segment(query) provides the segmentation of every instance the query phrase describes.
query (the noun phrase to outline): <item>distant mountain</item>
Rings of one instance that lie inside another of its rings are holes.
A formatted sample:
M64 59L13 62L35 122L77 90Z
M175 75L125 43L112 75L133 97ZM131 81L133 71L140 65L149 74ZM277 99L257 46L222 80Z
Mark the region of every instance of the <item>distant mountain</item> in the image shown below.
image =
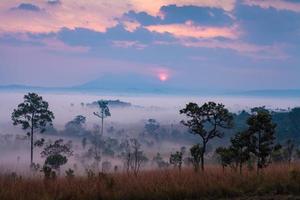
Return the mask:
M267 97L300 97L300 89L272 89L268 90L256 90L244 91L228 93L230 95L237 96L235 95L246 96L250 96Z
M107 75L95 80L86 83L78 86L72 87L74 89L88 91L102 91L111 92L134 93L179 93L184 91L184 89L177 86L172 86L174 85L171 81L163 82L158 81L156 78L150 78L147 76L143 76L135 74L129 75Z
M88 82L84 84L71 87L40 87L36 86L16 85L8 85L0 86L0 91L40 92L78 92L91 93L124 94L161 94L184 95L208 95L214 96L218 95L225 96L242 96L265 97L300 97L300 89L281 89L259 90L237 91L228 90L192 89L184 88L184 86L175 86L177 85L170 81L160 82L154 78L152 79L147 77L131 75L121 75L117 76L113 76L107 76Z
M3 91L40 91L57 90L62 89L64 88L52 87L43 87L35 86L21 85L14 84L10 85L3 85L1 86L0 84L0 90Z

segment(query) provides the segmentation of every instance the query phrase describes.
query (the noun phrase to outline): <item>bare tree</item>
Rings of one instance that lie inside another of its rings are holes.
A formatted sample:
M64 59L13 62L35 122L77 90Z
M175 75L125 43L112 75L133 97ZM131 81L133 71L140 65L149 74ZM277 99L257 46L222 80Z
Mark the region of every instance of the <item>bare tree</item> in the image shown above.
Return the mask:
M132 139L130 140L132 149L133 150L132 155L131 168L135 176L137 176L140 170L141 164L147 161L148 160L141 149L141 145L138 141L137 139Z
M142 164L148 161L148 160L144 153L141 149L141 145L138 141L137 139L132 139L128 140L130 141L126 140L123 142L125 146L125 152L122 153L122 157L124 158L124 167L128 174L129 174L131 170L133 172L135 176L137 176L140 170Z

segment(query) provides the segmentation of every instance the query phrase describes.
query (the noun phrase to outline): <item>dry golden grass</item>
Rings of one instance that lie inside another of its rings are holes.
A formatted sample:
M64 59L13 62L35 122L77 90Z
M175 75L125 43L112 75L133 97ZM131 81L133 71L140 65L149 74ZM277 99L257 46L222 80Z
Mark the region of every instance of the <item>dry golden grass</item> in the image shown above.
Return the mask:
M180 173L176 170L158 170L141 172L138 177L132 175L120 174L102 175L96 178L78 177L71 179L61 178L54 180L45 180L38 178L15 178L11 176L2 175L0 178L0 200L50 200L54 199L61 200L80 200L84 199L91 200L105 199L114 200L114 199L131 200L139 199L144 200L152 200L169 199L173 200L192 199L216 199L220 198L225 199L242 198L249 199L249 197L256 199L257 197L262 195L274 198L283 199L283 196L276 195L293 195L295 196L300 194L300 165L294 165L290 167L286 165L273 165L265 169L261 176L256 175L255 171L246 171L241 175L228 169L225 173L219 167L209 166L204 173L196 173L191 169L185 169Z

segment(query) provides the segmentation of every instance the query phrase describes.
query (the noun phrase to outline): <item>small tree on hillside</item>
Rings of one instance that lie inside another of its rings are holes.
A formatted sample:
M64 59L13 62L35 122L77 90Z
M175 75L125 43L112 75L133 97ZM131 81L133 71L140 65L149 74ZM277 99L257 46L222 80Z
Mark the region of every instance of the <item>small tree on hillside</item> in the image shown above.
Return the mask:
M29 137L30 135L31 143L31 155L30 160L32 166L33 163L33 159L34 137L34 133L38 128L41 134L42 133L44 132L46 127L48 124L52 125L52 121L54 118L54 114L49 110L49 106L48 102L44 101L42 97L34 93L30 93L24 96L24 102L18 105L18 108L13 111L12 115L13 125L21 125L24 130L31 130L27 133Z
M274 146L275 134L276 123L275 125L272 121L272 117L269 111L263 108L255 108L251 110L252 114L247 121L247 123L249 126L249 130L248 130L251 135L250 138L251 146L253 147L252 151L256 157L257 159L257 173L259 173L260 169L261 169L265 167L269 164L269 160L268 158L271 154L273 150Z
M224 129L228 129L232 127L233 123L233 117L225 107L225 106L221 104L217 104L213 102L209 102L204 104L200 107L195 103L190 103L186 105L186 108L180 110L180 114L184 114L190 119L181 122L190 129L191 133L195 134L200 136L202 141L202 147L203 151L201 153L201 166L202 172L204 169L204 156L207 149L207 145L209 141L215 138L222 138L224 134Z

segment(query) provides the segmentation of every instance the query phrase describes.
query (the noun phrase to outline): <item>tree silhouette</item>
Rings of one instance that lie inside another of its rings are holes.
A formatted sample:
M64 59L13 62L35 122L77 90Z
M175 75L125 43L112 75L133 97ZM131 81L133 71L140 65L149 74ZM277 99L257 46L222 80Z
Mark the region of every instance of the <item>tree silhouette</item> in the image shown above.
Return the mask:
M176 153L172 153L170 156L170 164L174 165L174 167L178 167L179 171L181 171L182 164L183 160L183 153L178 151Z
M295 147L295 145L291 139L288 139L286 142L284 147L283 148L283 152L284 156L286 159L289 165L289 167L293 158Z
M111 116L111 114L108 105L108 101L101 100L97 102L100 110L100 112L94 112L93 114L99 118L101 119L101 137L103 136L104 126L104 119ZM99 169L99 164L101 157L98 153L99 144L98 140L99 142L98 138L101 139L98 137L96 135L96 143L95 145L96 149L95 150L96 154L96 158L95 156L96 161L97 169Z
M24 96L24 102L18 105L18 108L13 110L12 117L13 125L21 125L24 130L29 130L31 131L27 133L29 137L30 135L31 141L31 154L30 161L32 166L33 162L33 150L34 146L33 135L36 129L40 129L40 133L44 132L46 127L48 124L52 125L52 121L54 118L54 114L50 111L48 110L48 106L49 108L48 102L44 101L42 97L37 95L36 93L30 93Z
M227 129L232 127L233 123L233 117L225 107L225 106L221 104L217 104L213 102L209 102L204 104L200 107L195 103L190 103L186 105L186 108L180 110L180 114L184 114L188 117L188 121L182 121L183 124L188 127L191 133L195 134L200 136L202 140L202 148L203 150L201 154L201 168L204 172L204 157L207 147L207 143L211 140L215 138L222 138L224 134L223 129Z
M108 105L108 102L103 100L101 100L97 102L100 110L100 114L99 112L94 112L94 115L100 118L101 120L101 135L103 135L104 125L104 120L106 117L110 117L111 115Z
M270 156L272 152L274 147L275 133L276 123L275 125L272 121L272 117L269 111L264 108L265 107L262 107L258 108L254 108L251 110L252 114L247 121L249 128L248 130L251 135L250 138L250 143L252 147L252 152L257 158L257 175L261 169L265 167L269 164L268 156L269 157Z
M236 168L239 167L239 171L241 175L242 171L242 169L243 163L244 163L250 159L251 146L250 141L250 134L246 131L242 132L238 132L232 139L231 137L231 144L230 149L232 152L233 158L231 158L235 161L236 165Z
M122 146L124 147L124 151L121 154L121 156L124 160L124 165L125 169L128 174L129 174L131 170L133 172L135 176L137 176L143 163L145 163L149 160L141 149L141 145L138 141L138 140L134 138L129 140L126 139L126 140L122 142Z
M168 167L168 162L164 161L164 160L160 153L159 152L155 155L157 156L154 156L152 161L157 164L158 168L164 168Z
M276 144L273 149L270 156L271 156L271 161L274 162L281 162L285 160L284 156L284 152L283 148L281 144Z
M65 128L65 133L71 135L78 135L76 136L84 135L86 131L85 129L86 117L82 116L83 115L78 115L72 120L66 123Z
M71 149L72 145L71 142L63 143L65 142L61 139L57 140L52 144L48 144L41 153L41 155L44 159L45 158L44 168L49 168L55 170L57 170L59 173L60 166L61 166L67 163L69 157L73 155L73 153Z
M141 149L141 145L138 141L137 139L131 139L130 141L132 150L132 154L131 158L132 158L131 164L131 168L135 176L137 176L140 170L141 164L147 162L148 160L144 153Z
M203 149L200 144L195 144L197 145L193 145L190 149L190 153L192 157L192 161L194 168L195 171L197 172L199 169L200 164L201 160L201 156L203 151Z
M154 136L157 140L158 135L157 137L157 132L155 132L159 129L160 125L159 122L158 122L154 119L148 119L144 127L147 132L148 133L152 136Z
M225 171L225 167L232 165L233 159L234 157L233 152L230 148L218 147L215 151L218 156L220 164L222 165L223 171L223 172Z

